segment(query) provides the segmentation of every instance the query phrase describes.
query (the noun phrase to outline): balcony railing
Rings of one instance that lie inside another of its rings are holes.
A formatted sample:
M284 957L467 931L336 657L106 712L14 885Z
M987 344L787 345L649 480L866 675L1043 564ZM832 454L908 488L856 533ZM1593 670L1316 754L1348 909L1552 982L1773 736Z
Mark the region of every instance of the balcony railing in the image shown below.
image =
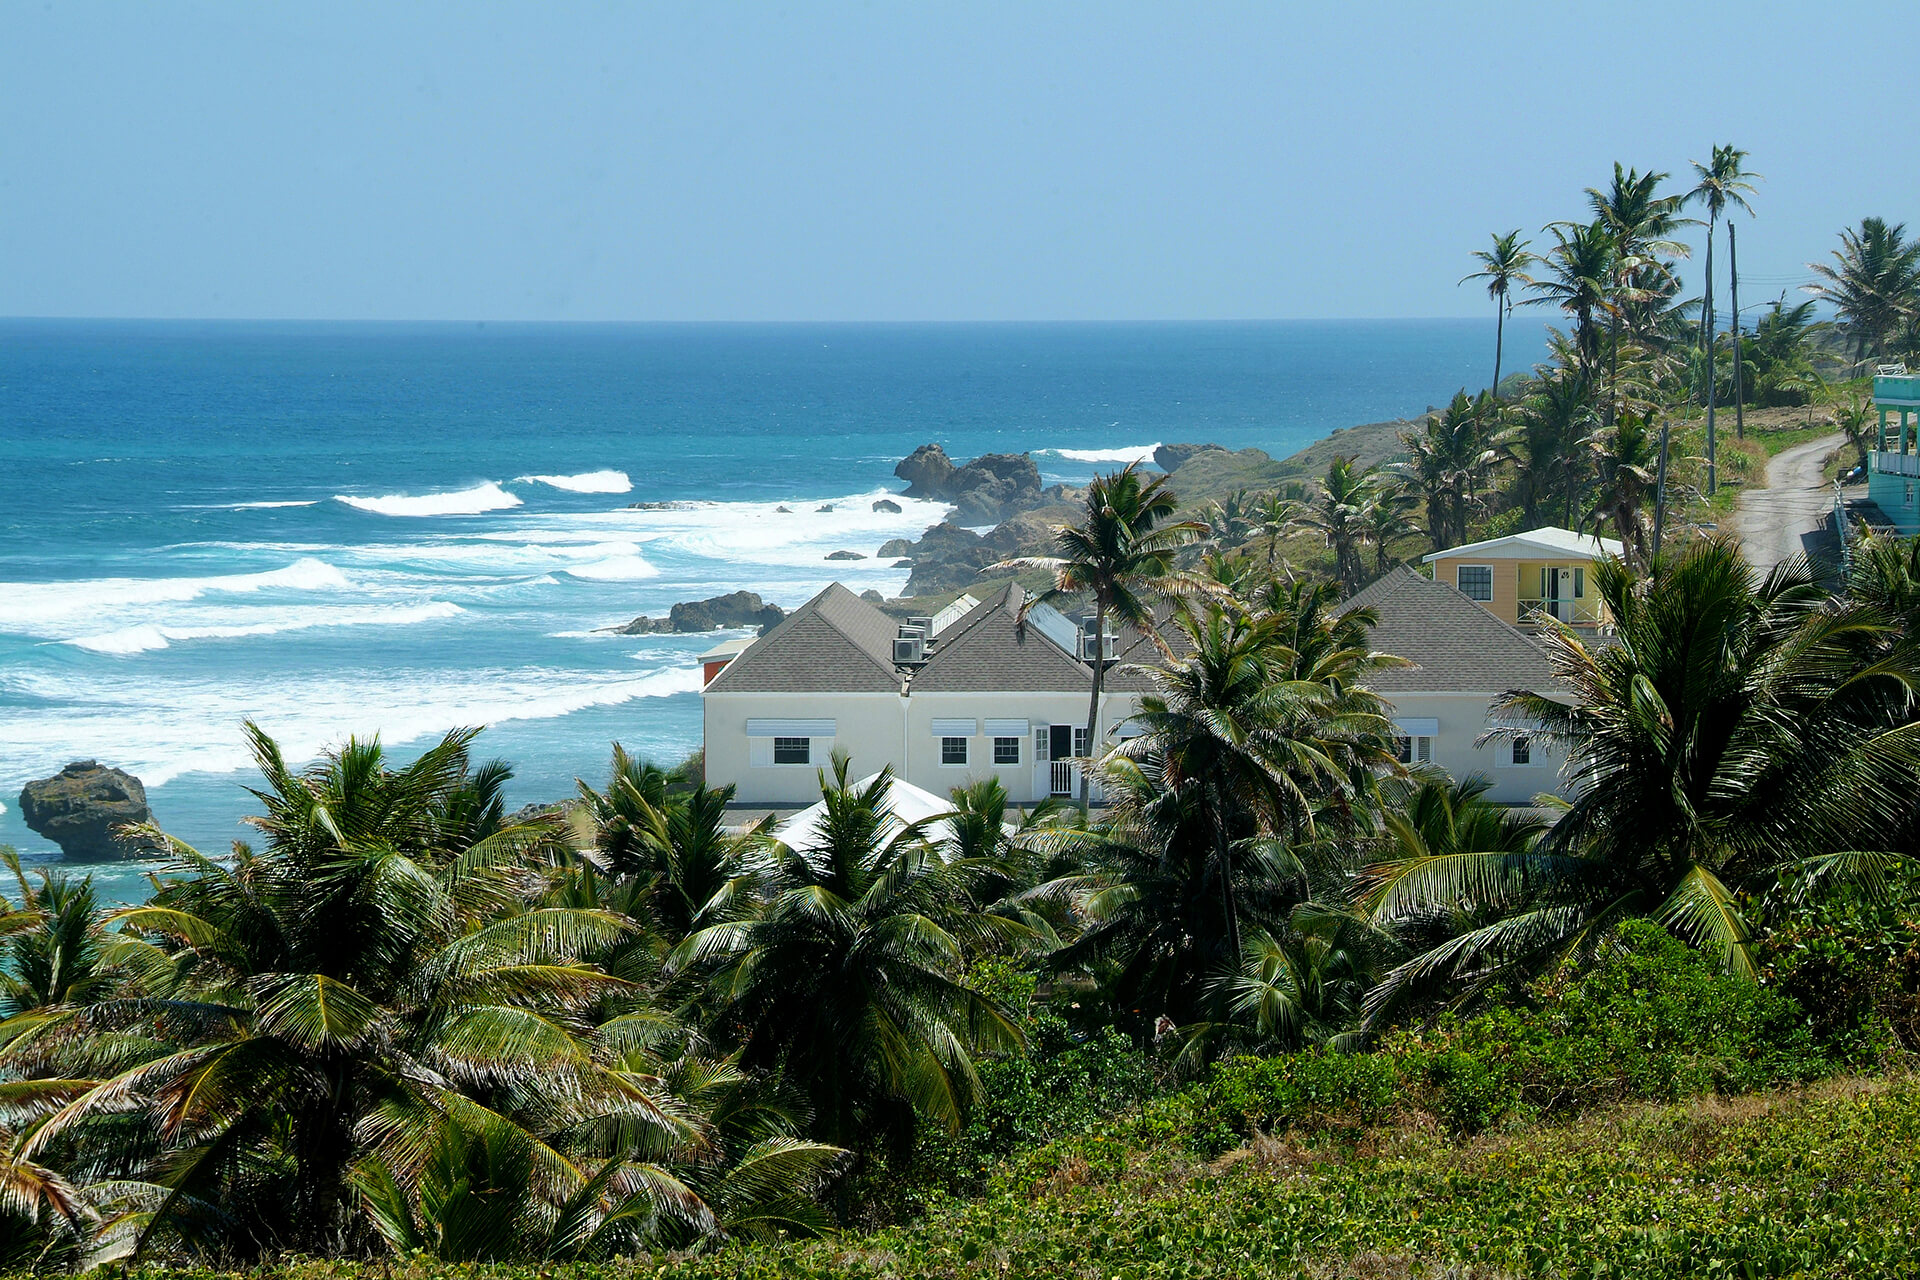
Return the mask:
M1897 452L1874 450L1869 453L1870 469L1874 473L1920 479L1920 453L1901 454Z
M1920 404L1920 374L1893 375L1876 375L1873 382L1875 401L1882 404L1893 403Z

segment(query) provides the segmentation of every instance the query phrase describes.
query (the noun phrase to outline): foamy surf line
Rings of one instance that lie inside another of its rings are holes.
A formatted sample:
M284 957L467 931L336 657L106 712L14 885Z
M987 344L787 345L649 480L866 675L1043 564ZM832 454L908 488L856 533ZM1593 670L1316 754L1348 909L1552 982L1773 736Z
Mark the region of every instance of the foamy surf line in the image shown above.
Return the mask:
M156 624L131 626L104 633L68 639L63 643L93 652L115 655L128 655L166 649L171 643L207 639L232 639L273 635L316 628L347 626L398 626L449 618L465 612L459 606L448 602L432 602L420 605L400 608L375 607L323 610L255 623L225 625L175 626Z
M76 752L111 757L153 790L184 773L234 773L253 767L240 726L252 717L278 739L290 761L306 762L355 733L394 745L413 744L456 727L554 719L588 709L700 692L701 674L697 665L677 663L661 670L610 678L532 668L476 669L424 687L405 671L368 679L309 678L245 687L226 680L150 688L130 678L103 689L99 681L27 680L24 691L64 704L62 715L0 725L0 777L31 777L49 756Z
M590 494L617 494L630 492L633 486L627 473L615 470L601 470L574 475L529 475L517 477L513 484L536 483L571 492Z
M377 496L334 495L334 500L361 511L391 517L422 517L477 514L520 506L522 499L500 487L497 482L488 482L465 490L418 495L396 494Z
M135 605L191 601L209 593L250 593L265 590L349 590L353 585L340 570L323 561L308 557L280 569L248 574L149 579L113 578L47 583L0 583L0 597L9 603L0 616L0 623L25 623L29 627L80 613L94 614Z
M1115 463L1124 464L1149 462L1161 445L1161 441L1148 444L1103 450L1053 448L1034 450L1035 453L1049 455L1072 461L1087 463Z

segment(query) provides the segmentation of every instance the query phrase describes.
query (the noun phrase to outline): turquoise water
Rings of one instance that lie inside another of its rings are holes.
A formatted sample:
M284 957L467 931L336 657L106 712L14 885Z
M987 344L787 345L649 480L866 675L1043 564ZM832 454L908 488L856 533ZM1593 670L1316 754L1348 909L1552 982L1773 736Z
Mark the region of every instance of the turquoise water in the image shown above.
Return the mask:
M303 760L350 733L379 735L402 751L453 725L488 724L480 749L515 762L514 803L567 794L576 775L599 776L612 740L666 761L699 744L696 655L711 638L607 637L594 628L743 586L791 608L832 580L897 593L906 571L823 557L918 533L944 509L910 501L899 516L872 512L900 456L933 439L955 456L1029 449L1049 479L1078 481L1164 441L1205 440L1284 455L1339 427L1414 413L1487 376L1491 321L1166 325L424 326L0 321L0 805L0 841L38 858L54 852L18 821L18 787L76 757L93 756L142 776L158 820L203 851L223 852L251 803L240 721L253 716ZM109 895L138 893L135 867L102 873ZM1510 333L1508 368L1538 358Z

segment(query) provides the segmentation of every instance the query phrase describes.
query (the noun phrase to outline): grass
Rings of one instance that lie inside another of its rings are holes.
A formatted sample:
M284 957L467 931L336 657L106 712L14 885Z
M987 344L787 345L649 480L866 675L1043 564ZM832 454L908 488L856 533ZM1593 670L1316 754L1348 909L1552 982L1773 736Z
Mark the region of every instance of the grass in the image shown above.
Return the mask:
M1199 1160L1177 1144L1156 1141L1150 1125L1051 1145L1006 1167L983 1199L938 1203L921 1222L862 1236L770 1246L734 1246L715 1254L625 1260L601 1265L460 1268L414 1258L374 1266L298 1262L253 1274L305 1280L379 1275L380 1280L431 1280L454 1275L520 1280L943 1278L1174 1280L1179 1277L1493 1277L1537 1275L1657 1279L1682 1276L1894 1277L1920 1270L1920 1086L1898 1078L1845 1080L1746 1097L1612 1108L1572 1123L1455 1141L1430 1119L1411 1113L1354 1141L1312 1143L1262 1136L1213 1160Z

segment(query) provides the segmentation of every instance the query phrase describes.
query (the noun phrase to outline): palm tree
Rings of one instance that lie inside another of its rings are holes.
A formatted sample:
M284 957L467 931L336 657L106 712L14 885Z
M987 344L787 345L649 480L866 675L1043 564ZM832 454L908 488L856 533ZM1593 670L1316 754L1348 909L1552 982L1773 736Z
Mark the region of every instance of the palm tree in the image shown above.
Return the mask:
M1744 197L1755 190L1747 179L1760 176L1742 169L1747 153L1730 145L1713 145L1709 164L1691 161L1699 182L1688 194L1688 200L1703 204L1709 212L1704 291L1701 318L1701 350L1706 353L1705 398L1707 421L1708 494L1717 492L1717 443L1715 429L1717 381L1712 353L1717 342L1713 280L1714 235L1720 217L1733 204L1752 215L1752 208Z
M1319 490L1296 518L1296 527L1318 532L1335 555L1335 575L1347 593L1356 590L1366 574L1360 549L1371 536L1372 507L1377 500L1383 478L1376 468L1358 468L1352 455L1332 458Z
M1847 403L1835 405L1829 414L1832 423L1856 450L1859 468L1867 467L1869 450L1878 443L1878 423L1874 408L1864 397L1856 393Z
M1858 851L1889 847L1912 805L1912 781L1920 756L1920 724L1900 723L1920 680L1911 653L1883 647L1893 629L1877 611L1829 605L1804 565L1790 562L1758 581L1729 542L1696 542L1646 583L1616 560L1597 563L1592 578L1618 623L1617 639L1595 651L1565 628L1545 637L1562 691L1514 692L1500 702L1501 736L1539 736L1565 745L1580 794L1537 845L1525 851L1470 852L1445 859L1400 858L1370 871L1366 901L1377 919L1443 911L1477 923L1399 966L1374 1001L1380 1007L1408 985L1438 979L1473 993L1510 972L1591 955L1617 921L1646 915L1713 953L1733 973L1752 974L1752 934L1746 895L1799 891L1838 879L1873 890L1897 855Z
M1833 305L1853 340L1855 367L1869 355L1880 355L1903 321L1920 309L1920 240L1907 242L1904 223L1890 224L1877 216L1863 219L1858 230L1841 231L1842 248L1832 253L1833 265L1813 263L1807 265L1820 278L1805 289Z
M887 799L893 778L887 769L862 786L849 780L848 757L836 752L831 773L820 771L824 813L807 848L771 845L758 875L766 905L754 918L713 924L689 936L670 957L671 965L711 973L718 1012L716 1034L735 1044L744 1067L772 1071L806 1098L817 1133L850 1145L876 1133L904 1142L918 1119L954 1129L980 1093L974 1053L1018 1047L1021 1033L1004 1008L963 981L964 961L972 945L1017 946L1033 937L1026 925L982 911L976 893L991 869L944 859L918 826L898 823Z
M1394 470L1417 487L1425 497L1429 537L1434 551L1442 551L1466 541L1469 505L1476 501L1497 456L1489 441L1489 427L1494 415L1491 402L1485 395L1470 401L1462 389L1443 413L1426 417L1422 431L1402 433L1400 440L1410 459L1394 466Z
M1390 566L1389 544L1396 538L1421 534L1421 528L1411 519L1410 512L1420 497L1403 484L1385 484L1367 511L1367 536L1372 541L1375 552L1375 576L1384 575Z
M1270 576L1276 565L1278 543L1295 528L1305 490L1296 483L1261 496L1255 507L1253 532L1266 543L1266 567Z
M119 976L112 961L113 940L102 925L91 875L75 880L58 872L38 870L39 887L30 884L15 855L8 850L0 860L13 874L20 890L20 907L0 918L0 1017L0 1041L13 1039L8 1029L20 1030L32 1020L22 1017L39 1011L93 1004L111 991Z
M1657 195L1659 184L1667 180L1669 174L1624 168L1616 161L1609 189L1588 188L1589 205L1596 219L1609 229L1616 245L1614 289L1608 305L1611 321L1609 389L1609 422L1619 414L1619 367L1623 326L1629 334L1640 335L1652 319L1650 307L1676 286L1670 260L1687 254L1685 245L1673 238L1683 221L1678 214L1685 197Z
M1647 541L1642 509L1655 480L1654 472L1658 462L1658 448L1645 417L1631 413L1622 414L1612 430L1589 439L1597 480L1597 496L1591 515L1597 521L1609 522L1623 545L1628 566L1638 568L1647 565Z
M1512 489L1519 498L1527 527L1538 525L1544 507L1559 505L1561 524L1572 526L1584 484L1582 443L1598 427L1590 381L1575 369L1562 367L1541 378L1534 392L1520 405L1515 426L1505 433L1502 442L1504 453L1516 466Z
M1502 235L1493 235L1491 249L1475 251L1473 255L1482 268L1459 281L1462 285L1470 280L1485 279L1488 296L1496 303L1496 354L1491 392L1495 400L1499 399L1504 338L1504 321L1512 307L1511 293L1514 286L1532 284L1525 272L1537 260L1529 250L1530 241L1520 240L1520 230L1516 229Z
M1110 620L1141 630L1169 659L1172 654L1159 634L1155 616L1155 599L1205 592L1205 584L1193 574L1176 571L1173 560L1179 550L1207 536L1207 526L1195 520L1171 521L1178 504L1165 475L1143 480L1134 464L1118 472L1096 477L1088 487L1084 522L1054 529L1056 556L1008 559L981 571L1041 569L1053 575L1053 586L1023 603L1022 617L1033 607L1090 594L1094 607L1095 636L1105 637ZM1100 751L1099 722L1107 661L1098 659L1089 663L1092 677L1087 729L1088 752ZM1090 805L1090 770L1081 769L1080 806L1084 813Z
M144 975L143 986L65 1013L5 1047L6 1064L27 1074L13 1096L31 1120L15 1153L31 1160L54 1154L67 1170L103 1187L101 1256L203 1247L241 1255L271 1249L361 1252L386 1234L382 1218L402 1200L422 1210L434 1160L478 1153L531 1165L530 1194L512 1213L552 1224L572 1220L582 1239L615 1222L604 1242L632 1248L675 1224L696 1227L711 1215L655 1158L701 1151L706 1127L654 1086L653 1073L607 1058L583 1015L616 982L581 959L634 928L608 912L529 906L558 831L549 823L501 825L496 803L505 768L469 764L470 731L455 731L404 768L391 768L377 742L352 742L296 774L269 736L248 724L249 744L263 778L260 851L239 845L229 867L147 827L141 838L173 852L179 874L148 902L112 917L128 936L116 945Z
M1555 237L1556 244L1541 260L1548 269L1548 275L1528 281L1534 294L1521 305L1555 305L1573 320L1575 350L1581 376L1588 384L1594 383L1600 348L1599 331L1595 322L1596 313L1608 308L1615 289L1619 247L1613 230L1603 221L1586 224L1559 222L1545 228Z

